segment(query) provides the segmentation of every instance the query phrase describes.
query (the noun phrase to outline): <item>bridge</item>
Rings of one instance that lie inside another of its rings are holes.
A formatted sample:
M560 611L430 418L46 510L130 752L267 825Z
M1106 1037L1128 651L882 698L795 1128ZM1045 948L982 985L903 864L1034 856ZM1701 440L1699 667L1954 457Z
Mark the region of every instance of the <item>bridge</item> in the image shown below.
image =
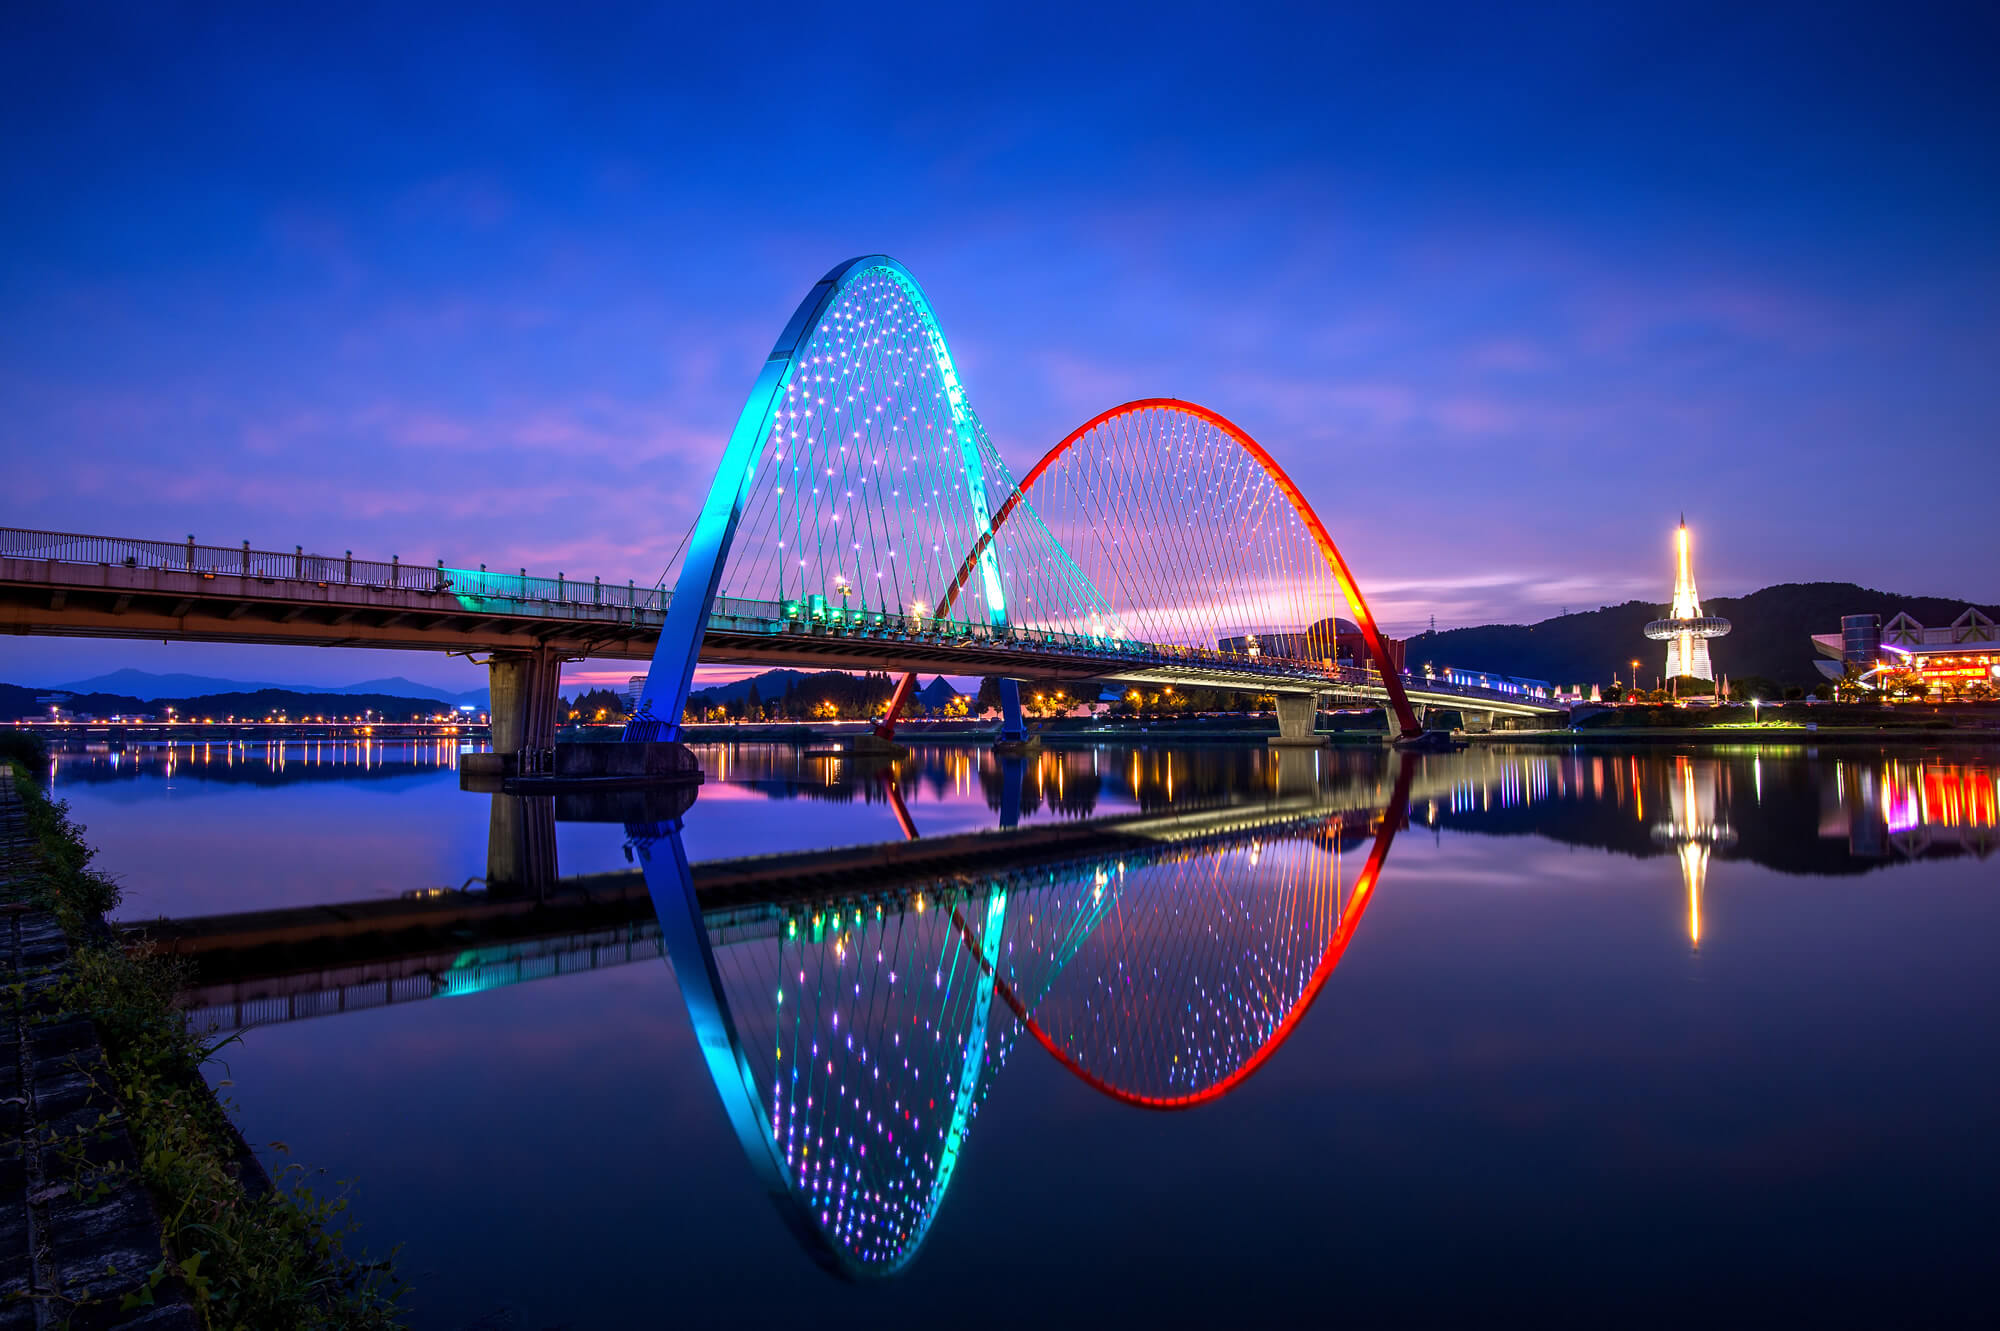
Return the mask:
M649 659L646 685L628 741L674 741L699 662L902 672L882 733L888 739L919 671L1001 677L1006 738L1022 737L1016 680L1033 679L1210 687L1276 696L1282 741L1309 743L1315 698L1385 707L1398 734L1422 729L1419 706L1550 717L1561 704L1520 691L1454 686L1405 673L1326 526L1270 453L1221 413L1177 399L1143 399L1103 411L1062 439L1017 483L972 408L941 328L914 276L880 254L842 263L812 288L776 342L736 423L689 537L656 584L555 577L319 554L16 529L0 530L0 630L22 633L402 648L490 654L495 751L530 756L553 745L561 663L587 657Z

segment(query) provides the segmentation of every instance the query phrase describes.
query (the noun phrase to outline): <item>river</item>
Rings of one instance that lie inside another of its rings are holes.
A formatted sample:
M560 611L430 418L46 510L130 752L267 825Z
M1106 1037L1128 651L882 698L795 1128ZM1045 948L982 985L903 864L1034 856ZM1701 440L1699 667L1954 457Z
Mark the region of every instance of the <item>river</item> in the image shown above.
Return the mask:
M453 742L160 747L58 753L53 783L126 893L119 917L201 942L194 1019L242 1034L212 1070L253 1142L348 1189L366 1248L397 1249L420 1328L693 1325L1209 1325L1758 1322L1888 1325L1958 1321L1986 1295L2000 1223L1999 749L1845 746L1696 751L1480 747L1402 762L1380 750L1109 746L1042 751L1011 763L975 747L923 747L889 769L777 747L703 746L707 782L679 825L559 820L551 803L462 792Z

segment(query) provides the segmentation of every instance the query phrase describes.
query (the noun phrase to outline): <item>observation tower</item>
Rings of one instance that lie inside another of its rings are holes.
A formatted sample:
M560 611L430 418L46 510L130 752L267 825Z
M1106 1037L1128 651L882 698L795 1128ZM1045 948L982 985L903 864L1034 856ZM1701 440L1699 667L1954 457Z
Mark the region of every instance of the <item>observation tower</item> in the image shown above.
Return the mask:
M1648 639L1667 642L1665 679L1690 676L1710 681L1714 679L1707 640L1728 635L1732 626L1725 617L1703 616L1692 572L1689 535L1683 514L1676 536L1676 577L1669 618L1651 621L1644 630Z

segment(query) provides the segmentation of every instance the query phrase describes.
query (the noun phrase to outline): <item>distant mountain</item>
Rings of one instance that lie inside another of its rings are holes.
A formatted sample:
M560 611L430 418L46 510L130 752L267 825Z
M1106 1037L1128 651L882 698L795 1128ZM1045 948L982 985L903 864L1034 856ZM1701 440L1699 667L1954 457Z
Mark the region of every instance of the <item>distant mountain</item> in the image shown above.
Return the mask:
M146 701L162 698L178 698L209 694L291 688L296 686L264 681L246 681L181 673L161 674L128 668L88 679L54 686L56 690L82 694L94 693L122 695Z
M406 697L432 698L455 705L469 703L482 708L487 707L489 700L489 690L484 688L460 692L456 692L437 686L420 683L398 676L371 680L351 685L313 690L339 694L379 694Z
M54 686L56 690L78 694L116 695L146 701L189 698L197 696L278 691L317 695L376 695L403 698L426 698L457 705L465 702L484 709L490 700L486 689L457 692L395 676L342 686L299 685L260 681L248 681L179 673L162 674L127 668L85 680Z
M1614 673L1628 680L1632 659L1641 661L1640 678L1648 682L1663 669L1665 647L1644 637L1644 625L1667 614L1667 605L1635 601L1553 618L1531 625L1488 625L1421 634L1409 640L1405 663L1418 667L1424 663L1542 679L1559 684L1607 682ZM1949 625L1969 604L2000 617L2000 608L1958 599L1890 594L1848 583L1818 582L1774 585L1742 597L1705 598L1703 611L1730 619L1733 632L1710 645L1715 670L1733 677L1761 675L1781 684L1818 685L1811 635L1838 632L1843 615L1874 612L1886 621L1903 610L1927 626Z
M761 701L768 703L782 698L788 686L802 682L812 677L806 672L784 669L773 669L753 677L692 691L690 701L703 700L710 706L747 700L750 691L755 688Z
M95 690L52 690L0 683L0 721L47 718L49 708L37 699L55 693L68 694L60 706L71 714L97 716L144 714L161 716L171 704L183 718L234 716L248 718L280 713L294 717L322 714L351 715L370 713L383 720L423 719L437 712L441 700L368 693L344 693L276 688L232 689L150 699Z
M941 708L958 696L958 692L942 675L934 677L931 683L916 690L914 696L928 708Z

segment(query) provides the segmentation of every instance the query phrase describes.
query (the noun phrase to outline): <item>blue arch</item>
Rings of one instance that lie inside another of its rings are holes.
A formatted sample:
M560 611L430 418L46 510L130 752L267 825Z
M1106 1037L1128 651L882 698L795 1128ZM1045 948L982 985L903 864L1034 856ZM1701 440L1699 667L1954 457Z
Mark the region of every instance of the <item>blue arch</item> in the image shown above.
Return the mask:
M1006 930L1008 893L997 886L988 897L964 1056L938 1166L927 1193L920 1224L892 1261L874 1267L858 1261L825 1230L795 1184L760 1100L758 1086L716 962L682 840L682 824L677 822L627 827L628 844L635 849L660 924L664 947L708 1070L729 1123L758 1180L788 1228L814 1262L826 1271L849 1280L890 1277L907 1266L923 1243L951 1181L969 1123L982 1070L1001 940Z
M965 467L974 520L982 530L991 526L978 449L978 425L966 399L947 345L930 304L913 275L898 261L880 254L852 258L829 271L804 298L776 342L733 429L690 540L687 555L674 589L639 704L623 735L627 741L676 739L708 621L758 458L770 433L773 414L791 382L796 356L844 289L863 275L880 270L895 280L921 317L940 372ZM1006 609L991 542L979 559L992 622L1004 624Z

